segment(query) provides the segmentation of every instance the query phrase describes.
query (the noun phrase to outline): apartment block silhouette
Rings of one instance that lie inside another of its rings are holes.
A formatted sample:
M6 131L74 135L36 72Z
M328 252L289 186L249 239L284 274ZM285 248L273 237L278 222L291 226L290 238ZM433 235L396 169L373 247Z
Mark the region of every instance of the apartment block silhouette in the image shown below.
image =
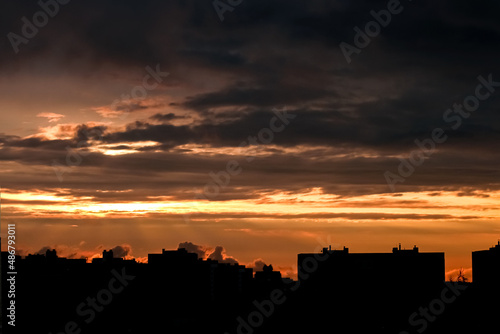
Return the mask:
M500 240L496 245L487 250L476 251L472 252L472 260L473 280L475 284L479 286L483 286L487 288L498 288L500 279Z

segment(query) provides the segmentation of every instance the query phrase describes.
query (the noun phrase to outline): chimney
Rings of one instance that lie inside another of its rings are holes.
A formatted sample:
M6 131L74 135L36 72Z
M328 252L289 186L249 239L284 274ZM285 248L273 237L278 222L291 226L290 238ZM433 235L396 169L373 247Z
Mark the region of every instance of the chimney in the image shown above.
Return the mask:
M331 251L331 245L329 245L329 251Z
M401 250L401 243L399 243L399 250Z

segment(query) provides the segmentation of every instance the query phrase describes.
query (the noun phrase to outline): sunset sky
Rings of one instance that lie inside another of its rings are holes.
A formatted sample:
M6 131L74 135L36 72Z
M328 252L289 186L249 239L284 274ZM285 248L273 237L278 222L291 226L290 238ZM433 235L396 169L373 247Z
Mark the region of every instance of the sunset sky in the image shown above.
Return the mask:
M401 1L401 11L347 61L339 45L343 42L355 46L355 27L362 29L374 19L370 11L386 10L388 1L280 1L246 0L221 14L211 1L92 1L62 3L32 37L23 37L23 24L43 9L34 1L3 1L0 5L0 112L1 216L3 234L7 223L17 223L17 247L23 255L54 247L62 257L90 257L120 245L126 256L144 260L148 254L176 248L186 241L210 255L217 249L219 258L251 266L264 262L295 278L297 253L318 251L322 247L349 247L351 252L390 252L394 246L446 252L447 277L463 267L471 279L471 252L492 247L500 237L500 83L480 88L481 94L492 93L465 117L454 111L455 122L446 121L447 110L477 94L477 86L485 81L500 82L500 43L499 2L490 1ZM386 171L396 175L402 160L409 161L413 150L424 159L404 181L388 186ZM431 155L421 151L414 142L431 138L435 129L443 129L447 139L437 144ZM26 41L12 44L13 33Z

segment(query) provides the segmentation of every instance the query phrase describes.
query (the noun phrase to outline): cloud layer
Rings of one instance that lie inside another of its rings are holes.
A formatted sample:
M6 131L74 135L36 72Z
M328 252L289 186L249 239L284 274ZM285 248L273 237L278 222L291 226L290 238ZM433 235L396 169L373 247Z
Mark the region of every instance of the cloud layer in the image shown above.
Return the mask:
M116 215L156 219L167 211L178 223L187 212L193 218L214 221L218 219L266 219L375 221L383 218L416 222L433 219L437 221L478 220L499 222L493 203L500 189L499 176L500 106L498 60L500 43L499 4L494 2L446 1L401 2L404 8L348 65L338 45L342 42L354 44L356 26L362 28L373 18L370 12L386 9L387 1L254 1L242 3L220 21L211 1L101 1L69 2L15 53L8 37L0 41L0 89L4 93L0 105L0 165L3 171L4 215L10 219L55 219L82 214L112 219ZM402 159L409 159L418 146L414 142L429 139L436 128L442 128L448 137L393 193L384 176L385 171L397 173ZM23 16L30 20L41 7L34 1L0 3L0 13L8 13L0 22L0 34L23 34ZM457 123L445 119L446 110L475 94L479 76L489 77L495 82L491 96L482 101L478 109ZM234 261L219 247L207 255L205 250L186 244L195 253L223 261ZM227 182L220 178L234 160L242 170ZM296 117L287 122L275 120L277 110L285 110ZM203 201L199 195L209 189L218 193ZM170 73L160 78L154 70Z

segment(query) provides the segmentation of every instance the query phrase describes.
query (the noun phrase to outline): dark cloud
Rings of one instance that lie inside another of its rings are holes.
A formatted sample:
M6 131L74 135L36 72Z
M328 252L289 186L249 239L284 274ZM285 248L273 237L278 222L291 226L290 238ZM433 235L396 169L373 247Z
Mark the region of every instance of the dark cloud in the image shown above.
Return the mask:
M217 246L213 252L208 256L209 259L217 261L221 263L225 263L236 264L239 262L234 258L226 255L225 249L221 246Z
M206 257L207 250L202 246L194 244L191 242L183 242L178 244L178 249L185 248L189 253L193 253L197 254L199 259L205 259Z
M41 255L46 255L46 253L49 249L51 251L54 249L48 246L45 246L43 247L34 254Z
M208 108L227 106L236 106L273 107L288 104L305 103L327 96L332 96L336 93L331 92L327 92L321 89L315 87L299 86L292 86L283 84L276 87L267 87L266 89L258 88L230 88L223 91L201 94L197 96L188 97L183 106L196 110L204 110Z
M124 92L114 89L104 92L108 102L115 100L141 82L145 67L160 64L162 69L173 73L149 97L167 101L150 104L134 100L115 105L115 111L130 113L131 118L124 127L78 125L71 139L45 139L9 133L0 136L0 160L18 166L7 171L4 184L13 189L54 189L62 187L51 167L54 161L67 167L68 149L96 145L65 175L64 184L76 196L91 196L97 201L139 200L147 196L170 195L177 199L191 199L194 195L192 189L201 189L210 179L207 173L223 170L228 160L235 159L242 162L245 171L224 188L215 200L256 198L259 191L279 190L300 192L320 186L325 193L347 196L388 192L383 173L397 170L401 156L408 156L416 147L413 140L428 138L437 126L445 129L449 138L398 190L436 193L444 189L455 190L471 186L483 189L499 189L500 98L494 94L455 131L443 119L444 111L474 92L478 76L493 73L493 79L500 82L500 74L496 73L500 44L500 24L496 16L500 5L494 2L446 1L404 2L404 10L347 65L339 48L339 42L353 43L355 26L361 27L372 18L369 11L385 9L387 1L247 1L226 14L225 22L220 22L210 1L90 1L64 4L58 14L15 55L7 38L3 38L0 50L0 71L9 81L17 76L40 77L48 82L64 74L93 87L101 82L124 83L129 89ZM297 116L283 131L275 134L272 142L258 147L263 154L247 164L243 154L204 154L186 146L190 144L212 148L236 148L250 136L256 136L274 116L272 109L285 107ZM40 9L35 0L0 3L0 34L20 33L23 15L29 18ZM97 147L106 143L108 150L132 149L126 142L154 141L158 145L135 148L137 153L113 156L100 153ZM54 95L38 102L43 110L64 96L54 88ZM100 105L83 90L77 95L93 106ZM132 190L125 193L97 193L95 189ZM190 124L174 125L174 120L188 119L187 112L193 117ZM159 113L155 108L172 108ZM32 93L23 91L24 99ZM72 119L69 111L64 120Z
M236 259L232 257L227 255L224 247L220 246L216 246L215 249L208 248L204 246L194 244L194 243L186 241L186 242L179 243L178 249L183 248L187 250L188 252L197 254L199 259L209 259L217 261L221 263L228 263L233 264L238 263Z
M116 105L115 110L119 111L132 112L134 111L148 109L148 106L145 106L144 104L136 102L131 102L129 103L122 103L118 105Z
M77 144L82 145L82 143L85 143L90 140L100 140L102 137L107 128L106 126L89 126L85 124L80 124L77 128L75 133L74 140Z
M150 119L162 122L168 122L175 119L185 119L190 117L186 116L177 115L173 113L162 114L158 113L150 117Z
M254 272L261 271L263 271L263 269L266 264L263 259L257 259L255 260L254 260L252 265L250 266L252 267Z
M129 255L131 255L132 249L130 245L129 245L123 244L125 245L118 245L111 249L113 252L113 257L116 258L123 258Z

